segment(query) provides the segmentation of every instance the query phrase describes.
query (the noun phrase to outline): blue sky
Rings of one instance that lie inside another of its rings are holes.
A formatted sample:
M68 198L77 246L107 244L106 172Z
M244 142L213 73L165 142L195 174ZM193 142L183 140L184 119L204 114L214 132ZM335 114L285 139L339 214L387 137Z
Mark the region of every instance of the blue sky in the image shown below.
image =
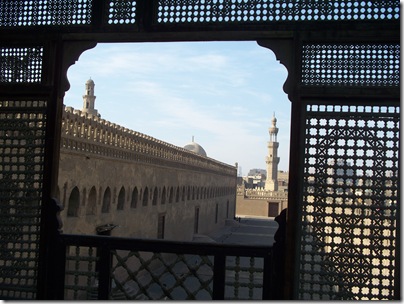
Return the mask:
M77 109L81 109L85 83L91 77L95 83L96 106L102 118L126 127L181 147L192 141L192 137L206 150L208 157L233 165L237 162L244 176L250 169L257 168L266 169L265 158L267 154L268 131L274 111L277 118L280 163L279 170L288 170L290 127L290 102L282 88L287 76L286 68L277 61L272 51L261 47L254 42L208 42L100 44L82 54L77 62L68 71L68 77L71 87L66 93L64 103Z

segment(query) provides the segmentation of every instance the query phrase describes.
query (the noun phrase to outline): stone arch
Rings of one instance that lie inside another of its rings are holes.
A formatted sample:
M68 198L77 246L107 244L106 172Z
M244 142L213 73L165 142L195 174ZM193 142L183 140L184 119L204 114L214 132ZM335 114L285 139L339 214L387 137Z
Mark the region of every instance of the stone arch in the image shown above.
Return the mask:
M164 186L162 191L161 202L162 205L166 203L166 190L165 186Z
M184 185L183 187L182 196L182 201L185 201L185 193L186 189Z
M175 202L179 202L180 191L179 186L177 186L176 195Z
M82 191L82 206L85 206L86 204L86 199L87 191L85 187L84 187Z
M170 187L169 194L169 199L168 203L170 204L173 203L173 187Z
M157 205L158 193L158 189L156 186L154 189L152 201L152 205Z
M108 213L110 211L111 199L111 191L109 187L108 186L104 192L102 208L101 212L104 213Z
M131 208L135 208L137 207L138 199L138 191L137 187L135 187L132 192L131 204Z
M90 190L88 197L88 200L86 210L86 215L95 215L96 213L96 188L93 186Z
M80 202L80 193L78 188L76 187L74 187L71 192L69 198L68 202L67 215L69 217L78 217L79 208Z
M118 210L124 210L125 200L125 188L122 186L119 192L118 198L117 209Z
M142 206L146 206L148 205L149 195L148 187L145 187L145 188L143 192L143 201Z

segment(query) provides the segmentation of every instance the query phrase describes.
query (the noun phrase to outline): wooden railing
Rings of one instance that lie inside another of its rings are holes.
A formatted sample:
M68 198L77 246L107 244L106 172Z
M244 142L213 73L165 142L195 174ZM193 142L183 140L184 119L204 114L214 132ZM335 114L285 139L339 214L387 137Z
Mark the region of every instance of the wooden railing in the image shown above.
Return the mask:
M211 300L227 299L238 300L267 300L273 298L271 270L273 261L272 247L266 246L246 246L212 243L178 242L162 240L119 238L115 237L94 235L90 236L61 234L56 262L58 266L59 272L55 277L53 284L57 284L55 298L71 300L76 299L80 300L97 299L101 300L116 299L144 299L159 300L163 299L184 300L196 299Z

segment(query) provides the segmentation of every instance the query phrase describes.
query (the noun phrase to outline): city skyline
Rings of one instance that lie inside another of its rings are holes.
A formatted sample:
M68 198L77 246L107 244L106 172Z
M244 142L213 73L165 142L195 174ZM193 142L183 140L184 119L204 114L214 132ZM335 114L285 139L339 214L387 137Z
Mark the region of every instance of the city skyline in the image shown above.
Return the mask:
M228 164L239 163L239 173L246 175L250 169L258 168L266 169L265 159L267 152L268 132L274 112L277 118L280 163L279 170L288 170L289 155L290 103L282 88L287 76L286 68L277 61L272 51L261 47L255 42L197 42L187 43L100 44L82 54L78 61L68 71L68 77L71 87L65 94L64 104L81 110L86 80L92 78L95 84L96 106L102 118L120 125L181 147L191 142L192 138L206 150L207 156Z

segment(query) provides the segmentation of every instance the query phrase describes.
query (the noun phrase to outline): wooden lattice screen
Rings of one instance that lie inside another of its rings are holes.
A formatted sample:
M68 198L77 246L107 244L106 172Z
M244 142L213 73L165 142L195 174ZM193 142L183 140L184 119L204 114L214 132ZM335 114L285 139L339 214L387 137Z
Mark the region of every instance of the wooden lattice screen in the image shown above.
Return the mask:
M306 125L304 180L302 203L302 227L300 243L299 297L303 299L349 300L388 299L394 299L394 270L395 266L398 192L399 106L387 105L357 106L345 105L308 104L305 121Z
M34 100L9 100L0 102L0 180L0 233L1 237L0 244L0 299L35 299L38 271L41 207L42 199L43 172L46 114L46 101Z
M399 100L383 100L379 97L365 100L359 96L355 98L341 97L322 101L305 98L302 104L302 131L303 156L301 197L299 204L301 225L298 250L298 298L303 299L319 299L326 300L347 299L352 300L395 299L395 266L397 254L396 241L397 220L399 197L399 131L400 111ZM381 87L392 88L399 86L400 48L398 44L309 44L302 47L302 85L314 87L332 87L345 86L352 89Z

